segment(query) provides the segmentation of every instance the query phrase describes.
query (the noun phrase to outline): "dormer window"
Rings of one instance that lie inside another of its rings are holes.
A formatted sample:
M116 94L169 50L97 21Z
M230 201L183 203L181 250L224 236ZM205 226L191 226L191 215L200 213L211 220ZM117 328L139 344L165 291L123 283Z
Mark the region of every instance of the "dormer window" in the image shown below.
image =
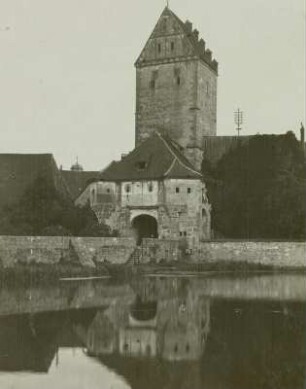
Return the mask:
M145 161L137 161L135 165L137 169L141 171L146 169L147 165L147 162Z

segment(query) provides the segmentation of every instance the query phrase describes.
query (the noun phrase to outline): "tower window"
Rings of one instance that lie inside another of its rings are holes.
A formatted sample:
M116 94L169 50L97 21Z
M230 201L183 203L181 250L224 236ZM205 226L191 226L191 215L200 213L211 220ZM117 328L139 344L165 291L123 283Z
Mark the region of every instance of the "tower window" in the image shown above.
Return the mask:
M181 83L181 72L180 68L175 68L174 71L174 75L176 82L177 85L180 85Z
M176 187L176 193L179 193L180 192L180 188L178 187Z
M174 49L174 42L171 42L171 51L175 50Z
M209 86L209 82L206 82L206 95L209 96L210 90Z
M158 77L158 70L154 70L153 72L152 70L152 74L150 83L150 87L153 89L154 89L156 85L156 81Z
M158 53L161 53L161 44L159 42L158 47Z
M191 192L191 188L187 188L187 193L190 194Z

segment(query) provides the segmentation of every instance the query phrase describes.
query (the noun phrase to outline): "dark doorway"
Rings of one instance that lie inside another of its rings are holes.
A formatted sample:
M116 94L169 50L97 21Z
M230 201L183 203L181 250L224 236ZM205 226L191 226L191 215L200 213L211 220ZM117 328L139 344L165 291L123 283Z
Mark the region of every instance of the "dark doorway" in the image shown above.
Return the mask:
M132 223L132 226L135 231L136 235L137 245L141 244L143 238L158 238L157 222L155 218L151 216L147 215L140 215L135 218Z

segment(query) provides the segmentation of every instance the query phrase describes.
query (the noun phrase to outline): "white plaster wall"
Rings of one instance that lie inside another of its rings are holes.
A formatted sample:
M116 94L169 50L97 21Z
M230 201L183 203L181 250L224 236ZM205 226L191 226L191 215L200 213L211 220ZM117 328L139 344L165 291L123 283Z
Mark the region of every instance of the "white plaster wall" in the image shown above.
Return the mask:
M147 180L149 181L137 181L133 182L129 181L121 183L121 204L124 208L124 206L150 206L158 204L158 181L153 181ZM152 191L148 190L152 187Z

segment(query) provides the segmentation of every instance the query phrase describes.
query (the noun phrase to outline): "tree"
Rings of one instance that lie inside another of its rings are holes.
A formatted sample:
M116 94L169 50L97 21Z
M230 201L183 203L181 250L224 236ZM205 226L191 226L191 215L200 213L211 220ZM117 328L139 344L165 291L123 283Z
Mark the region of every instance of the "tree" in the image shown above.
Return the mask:
M292 132L280 136L270 135L255 136L246 143L240 145L226 153L210 173L218 185L208 185L213 208L213 220L214 228L226 237L237 238L299 239L305 237L305 220L306 214L305 205L306 185L304 152Z
M82 207L75 206L70 199L65 197L57 191L53 183L43 176L39 176L28 188L18 203L13 206L5 208L0 215L0 234L13 235L57 235L90 236L109 236L111 233L108 227L104 225L100 225L94 213L91 209L89 205Z

